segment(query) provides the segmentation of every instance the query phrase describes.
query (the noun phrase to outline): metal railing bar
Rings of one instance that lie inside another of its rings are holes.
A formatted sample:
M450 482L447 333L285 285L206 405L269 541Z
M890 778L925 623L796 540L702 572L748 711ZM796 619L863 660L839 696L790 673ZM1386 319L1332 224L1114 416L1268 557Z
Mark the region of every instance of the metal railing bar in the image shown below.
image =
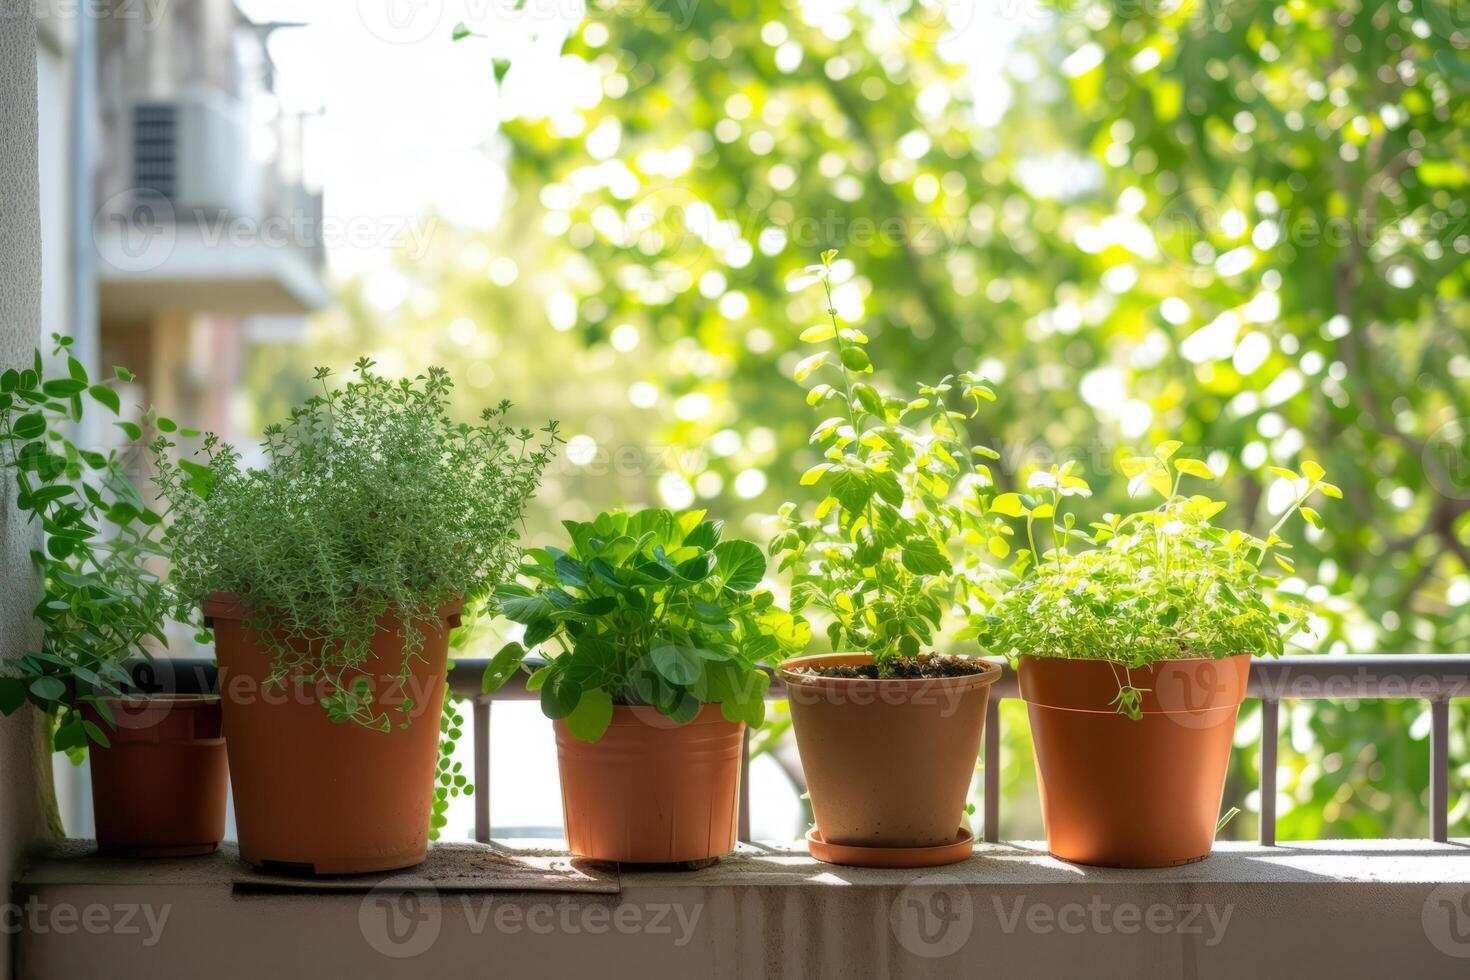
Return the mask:
M983 755L983 837L986 842L995 843L999 841L1000 779L1001 760L1000 715L1001 698L992 691L990 695L984 732Z
M751 841L750 763L751 731L748 725L744 732L739 780L739 788L737 822L737 838L741 841Z
M1259 841L1263 846L1273 846L1276 840L1277 780L1277 762L1279 743L1279 702L1272 699L1262 699L1262 721L1259 772L1260 816Z
M490 727L492 702L485 698L478 698L473 703L474 792L473 797L475 820L475 841L488 844L492 836L490 802Z
M1447 826L1448 806L1448 771L1449 701L1445 699L1431 701L1430 764L1430 789L1429 798L1430 834L1434 841L1444 843L1448 838Z

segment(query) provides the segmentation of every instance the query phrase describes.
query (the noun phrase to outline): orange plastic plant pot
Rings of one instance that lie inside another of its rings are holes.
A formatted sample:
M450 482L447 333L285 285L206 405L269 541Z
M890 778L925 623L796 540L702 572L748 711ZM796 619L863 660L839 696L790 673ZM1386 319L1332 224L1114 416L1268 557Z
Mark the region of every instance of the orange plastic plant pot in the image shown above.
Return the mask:
M889 680L838 678L794 672L795 667L867 666L874 662L868 654L824 654L786 660L780 671L787 687L796 737L820 839L830 846L929 848L956 843L977 761L987 709L989 688L1002 673L997 665L986 663L984 672L956 677Z
M1020 690L1028 706L1048 848L1056 857L1083 864L1130 868L1163 867L1195 862L1209 855L1214 840L1237 715L1246 690L1250 658L1242 655L1221 659L1189 659L1165 661L1125 673L1122 664L1111 661L1021 657L1019 671ZM1141 721L1118 713L1113 703L1124 678L1142 690Z
M320 703L328 688L321 684L288 683L285 688L267 686L273 648L244 623L248 613L228 597L216 596L205 604L206 621L214 627L225 727L241 857L256 867L324 874L384 871L413 866L426 858L446 675L449 628L459 625L459 604L444 607L432 621L415 623L423 638L404 683L398 681L404 653L400 619L389 615L380 619L369 656L358 669L344 673L344 685L365 676L373 694L374 708L385 713L391 726L385 733L353 722L334 723ZM397 710L406 697L414 701L407 715Z
M224 834L228 772L218 696L159 695L147 698L107 698L114 724L106 723L92 704L82 704L82 715L103 731L110 745L90 745L90 773L97 840L101 853L133 857L177 857L213 853Z
M744 723L726 721L718 705L705 705L693 720L680 727L650 707L615 706L611 724L601 739L593 743L575 738L562 720L554 722L568 847L574 853L591 859L635 863L671 863L707 860L733 851L736 839Z

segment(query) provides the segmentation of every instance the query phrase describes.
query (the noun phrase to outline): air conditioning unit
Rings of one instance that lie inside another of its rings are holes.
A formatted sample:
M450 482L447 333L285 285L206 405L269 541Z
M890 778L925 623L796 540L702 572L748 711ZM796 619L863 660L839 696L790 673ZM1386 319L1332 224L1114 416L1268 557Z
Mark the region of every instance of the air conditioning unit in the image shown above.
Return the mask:
M246 106L224 93L197 91L173 99L139 101L132 108L131 151L134 194L141 200L168 201L177 220L196 215L258 218L259 200L256 183L257 167L252 157L250 118Z

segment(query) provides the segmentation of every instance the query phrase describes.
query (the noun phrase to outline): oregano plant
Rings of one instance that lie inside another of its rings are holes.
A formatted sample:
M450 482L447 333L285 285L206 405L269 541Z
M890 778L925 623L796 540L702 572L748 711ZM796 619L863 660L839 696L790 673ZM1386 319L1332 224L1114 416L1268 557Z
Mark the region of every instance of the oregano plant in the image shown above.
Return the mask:
M1005 554L1011 529L989 505L995 484L987 462L999 457L992 449L970 442L965 426L995 394L983 378L968 372L919 385L913 396L890 393L877 385L864 331L841 323L833 299L837 252L829 250L789 286L794 291L819 286L827 320L800 333L800 340L817 348L795 366L796 381L825 378L808 390L807 403L828 413L812 432L811 442L823 449L823 460L804 473L800 482L823 493L813 510L788 502L779 511L782 527L769 544L771 554L780 556L779 569L793 572L792 612L816 607L826 614L832 650L870 653L879 677L926 668L913 659L934 647L938 630L951 609L968 609L979 593L987 553ZM949 671L970 669L961 661L940 657L927 667Z
M992 583L985 609L968 632L992 652L1006 655L1107 660L1122 663L1116 707L1120 713L1139 718L1142 689L1136 685L1130 671L1169 659L1226 657L1241 654L1280 656L1288 640L1306 627L1310 608L1276 588L1295 566L1278 531L1297 514L1319 528L1322 519L1308 503L1314 496L1341 497L1318 463L1306 461L1299 472L1275 467L1271 472L1292 484L1292 499L1263 538L1212 523L1227 504L1201 494L1184 494L1185 481L1215 478L1205 461L1177 456L1182 443L1168 440L1148 456L1128 457L1121 462L1131 496L1145 491L1159 498L1157 505L1126 514L1109 513L1081 529L1074 514L1061 512L1067 498L1089 496L1088 486L1070 462L1031 473L1025 492L997 496L991 508L1023 524L1025 544Z

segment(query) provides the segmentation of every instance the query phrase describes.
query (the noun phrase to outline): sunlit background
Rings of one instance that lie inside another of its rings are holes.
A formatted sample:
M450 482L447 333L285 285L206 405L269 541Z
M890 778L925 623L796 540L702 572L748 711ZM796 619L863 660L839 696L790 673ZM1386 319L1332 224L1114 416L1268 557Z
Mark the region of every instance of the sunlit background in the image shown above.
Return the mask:
M1470 652L1470 224L1467 220L1470 24L1463 2L1147 0L1056 4L1042 0L606 0L337 0L309 5L268 0L174 0L98 23L93 170L99 356L135 368L146 386L137 399L246 441L306 393L313 364L343 369L364 352L391 374L448 366L464 411L509 397L527 425L558 417L569 440L529 518L533 542L611 505L704 507L756 541L817 454L806 443L814 419L792 377L797 334L820 315L815 297L786 290L787 278L826 247L841 249L836 308L866 327L883 382L903 389L960 369L985 374L1000 392L971 433L1001 451L1000 479L1021 486L1029 467L1075 457L1094 481L1096 514L1124 504L1116 456L1173 437L1217 470L1234 519L1260 533L1290 501L1269 468L1320 459L1346 496L1324 510L1325 528L1292 531L1300 575L1285 584L1320 605L1310 650L1359 653ZM1280 838L1423 835L1427 802L1429 709L1422 701L1285 704L1278 807ZM47 310L57 324L86 320L67 246L68 161L75 159L76 47L64 16L42 30L43 190L50 209ZM218 159L198 176L204 198L138 210L136 103L211 105L192 139L249 153L248 188L222 179ZM559 834L560 809L550 729L533 704L494 707L492 821L496 834ZM776 715L753 771L756 837L795 837L807 816L787 774L797 763ZM1005 704L1005 835L1040 837L1025 711ZM1225 796L1245 810L1222 834L1255 835L1257 709L1246 704ZM1462 708L1452 707L1450 834L1470 834L1470 760ZM471 836L468 804L452 811L449 837ZM474 641L486 653L506 632L487 624Z

